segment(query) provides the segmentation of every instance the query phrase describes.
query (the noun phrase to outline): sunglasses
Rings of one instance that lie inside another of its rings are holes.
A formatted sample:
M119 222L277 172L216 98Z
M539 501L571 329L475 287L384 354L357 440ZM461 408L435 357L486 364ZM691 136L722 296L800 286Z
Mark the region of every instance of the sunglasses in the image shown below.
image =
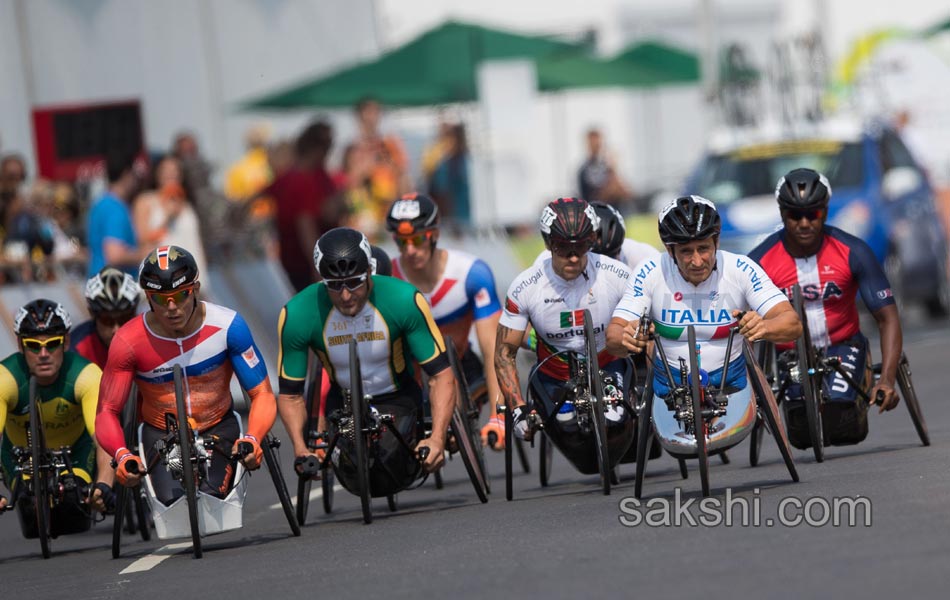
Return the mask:
M424 244L432 238L432 231L431 230L423 232L410 236L398 236L394 235L393 238L396 244L400 249L404 248L410 244L417 248Z
M123 325L132 319L135 315L134 313L120 313L116 314L100 314L94 319L99 323L106 327L111 327Z
M170 293L148 292L147 294L150 300L158 305L167 308L173 301L176 305L180 305L188 299L194 292L194 286L188 286Z
M367 275L365 273L359 276L342 279L325 279L324 282L329 290L336 292L341 292L344 287L351 292L353 292L357 290L367 282Z
M822 219L826 213L825 209L807 209L803 210L799 209L784 209L784 213L786 217L794 221L798 221L804 218L810 221L814 221Z
M23 346L27 349L36 354L40 353L43 348L45 348L51 353L63 346L65 336L54 336L45 340L41 340L33 338L25 338L21 339Z
M551 253L562 258L568 258L574 255L579 257L584 255L590 251L593 246L593 240L588 239L575 242L551 242Z

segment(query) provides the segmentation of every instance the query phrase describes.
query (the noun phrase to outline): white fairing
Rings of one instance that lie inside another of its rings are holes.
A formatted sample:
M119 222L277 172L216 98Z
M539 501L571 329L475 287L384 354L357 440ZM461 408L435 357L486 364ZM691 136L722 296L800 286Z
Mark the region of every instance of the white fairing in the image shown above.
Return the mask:
M237 483L223 500L198 491L197 500L199 529L201 537L241 528L243 524L243 506L246 494L247 482L243 465L238 461L234 477ZM157 536L161 539L185 538L191 536L187 499L184 495L167 507L156 498L150 477L146 476L144 486L154 522ZM143 464L146 460L145 447L140 443L138 448ZM142 425L139 425L139 439L142 439ZM240 425L241 421L239 414L234 413ZM242 425L238 438L244 435ZM164 468L161 464L156 468Z

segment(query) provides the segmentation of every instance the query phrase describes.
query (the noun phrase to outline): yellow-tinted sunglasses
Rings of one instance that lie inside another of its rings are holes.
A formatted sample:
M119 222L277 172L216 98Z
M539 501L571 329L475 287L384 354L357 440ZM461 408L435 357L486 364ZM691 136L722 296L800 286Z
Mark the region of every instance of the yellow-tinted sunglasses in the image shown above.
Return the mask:
M179 289L173 292L166 293L156 292L147 292L149 299L162 307L168 307L171 302L180 305L190 297L194 291L194 285Z
M45 340L41 340L33 338L22 338L21 341L24 347L34 353L40 353L43 348L46 348L51 353L63 346L65 337L61 335L51 337Z

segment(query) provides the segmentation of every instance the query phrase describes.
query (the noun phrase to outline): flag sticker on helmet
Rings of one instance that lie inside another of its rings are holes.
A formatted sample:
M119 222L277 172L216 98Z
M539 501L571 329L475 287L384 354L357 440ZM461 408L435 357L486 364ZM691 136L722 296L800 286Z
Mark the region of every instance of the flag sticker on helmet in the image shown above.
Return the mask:
M242 357L247 365L251 368L256 367L260 362L256 352L253 345L246 350L242 353Z
M169 246L163 246L156 249L156 253L159 269L164 270L168 270Z
M421 212L419 201L414 197L410 199L404 199L396 201L392 207L391 212L391 218L398 220L411 220L420 216Z

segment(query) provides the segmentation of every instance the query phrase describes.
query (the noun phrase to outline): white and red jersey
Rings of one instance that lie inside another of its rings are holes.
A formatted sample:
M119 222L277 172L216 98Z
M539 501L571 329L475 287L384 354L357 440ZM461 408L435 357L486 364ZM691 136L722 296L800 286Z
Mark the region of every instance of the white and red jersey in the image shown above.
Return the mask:
M248 431L262 440L273 422L272 414L268 423L255 419L257 406L253 399L263 393L265 404L275 403L264 361L243 318L233 310L204 301L205 319L198 330L185 338L168 338L160 336L150 329L143 315L139 315L119 329L110 345L108 358L101 382L96 430L100 445L112 455L125 444L119 418L133 383L137 384L141 397L140 419L159 429L165 429L165 414L177 414L172 367L179 364L183 369L186 407L200 432L212 426L233 410L230 386L232 374L237 375L239 382L252 398L252 407Z
M865 242L833 226L825 225L823 242L816 256L793 258L784 247L785 229L772 234L750 253L762 266L775 283L791 298L793 285L797 283L801 286L812 343L819 347L842 343L859 333L859 319L856 302L858 291L871 313L895 303L887 277L870 248Z
M695 328L697 341L701 346L702 368L710 372L723 367L729 330L737 323L731 312L753 310L764 316L770 309L787 299L772 282L762 267L746 256L719 250L716 254L716 265L708 279L697 286L684 279L673 259L666 253L658 259L647 259L635 269L622 299L612 315L627 321L639 320L646 313L653 319L657 335L662 337L667 359L674 365L678 365L678 358L688 358L687 327L692 324ZM741 356L742 344L733 342L730 362Z
M508 290L500 325L519 331L525 331L529 324L535 329L538 341L537 353L539 362L544 362L541 372L561 380L567 380L569 375L566 355L544 361L550 356L564 349L584 353L583 310L589 308L596 339L599 363L602 367L616 358L606 352L606 328L631 276L631 272L623 263L602 255L587 253L587 266L580 276L570 281L565 280L554 272L550 258L537 263L517 276Z
M642 262L648 259L658 259L661 252L651 245L628 238L625 238L622 244L620 252L616 259L627 265L631 272Z
M501 308L492 271L483 260L464 252L446 249L447 254L445 266L442 276L430 292L421 292L431 307L432 315L443 335L453 338L459 356L463 355L468 348L469 333L473 322L495 315ZM394 277L410 282L406 276L398 256L392 260Z

